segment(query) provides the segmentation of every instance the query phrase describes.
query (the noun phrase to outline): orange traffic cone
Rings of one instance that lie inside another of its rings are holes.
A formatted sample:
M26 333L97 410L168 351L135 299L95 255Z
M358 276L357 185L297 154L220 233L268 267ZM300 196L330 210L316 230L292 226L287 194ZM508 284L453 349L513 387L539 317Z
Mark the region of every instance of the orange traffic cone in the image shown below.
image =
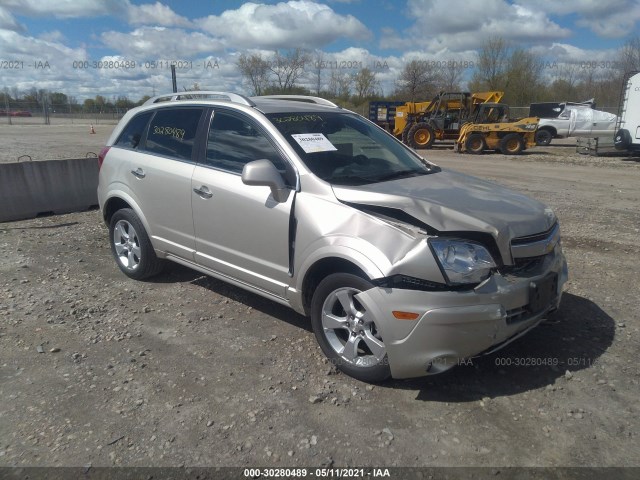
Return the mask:
M96 134L96 132L92 124L90 127L90 132L88 133L92 134Z

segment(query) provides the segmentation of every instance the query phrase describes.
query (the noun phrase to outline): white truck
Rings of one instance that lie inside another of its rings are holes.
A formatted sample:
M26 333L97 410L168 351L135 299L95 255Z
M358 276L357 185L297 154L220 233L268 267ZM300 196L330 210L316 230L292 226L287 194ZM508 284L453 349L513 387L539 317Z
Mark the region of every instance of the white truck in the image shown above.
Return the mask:
M592 138L603 137L612 138L615 131L616 123L618 119L615 114L593 109L591 102L585 102L581 104L560 104L561 112L556 118L540 118L536 135L536 145L548 145L553 138L582 137Z
M616 132L614 138L614 145L617 150L625 150L629 152L640 152L640 72L633 72L628 75L622 91L622 99L619 119L616 125Z

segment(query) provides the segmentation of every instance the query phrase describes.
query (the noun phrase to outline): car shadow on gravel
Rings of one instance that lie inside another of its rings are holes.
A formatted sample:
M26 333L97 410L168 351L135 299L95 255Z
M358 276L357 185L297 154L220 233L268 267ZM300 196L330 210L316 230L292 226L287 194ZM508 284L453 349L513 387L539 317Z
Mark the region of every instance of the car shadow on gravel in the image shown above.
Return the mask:
M206 289L220 296L239 302L248 307L312 333L310 321L290 308L225 282L203 274L184 266L169 261L162 273L145 281L152 283L190 283Z
M486 397L492 398L512 395L553 385L561 377L571 376L573 372L597 366L600 357L612 344L615 334L615 321L595 303L581 296L565 293L559 310L550 316L549 320L499 351L492 354L467 360L443 374L407 380L390 380L381 384L379 388L387 388L417 391L417 400L460 403L476 401ZM162 274L147 281L154 283L173 283L188 282L206 289L217 295L227 298L306 331L312 333L310 321L305 317L282 305L224 282L176 264L169 264Z
M552 315L549 320L498 352L469 360L440 375L411 380L389 382L381 387L418 391L417 400L460 403L480 400L485 397L492 398L517 394L554 385L561 378L572 377L572 372L596 367L601 356L612 343L615 335L615 321L596 304L588 299L565 292L559 310Z

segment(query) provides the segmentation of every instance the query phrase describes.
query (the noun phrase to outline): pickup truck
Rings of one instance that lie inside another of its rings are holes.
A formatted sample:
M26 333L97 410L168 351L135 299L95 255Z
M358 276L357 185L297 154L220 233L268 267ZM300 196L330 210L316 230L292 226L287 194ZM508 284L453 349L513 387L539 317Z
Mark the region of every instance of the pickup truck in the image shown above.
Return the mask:
M597 137L609 137L613 138L617 119L615 114L593 109L588 105L577 104L571 105L567 104L559 115L555 118L540 118L536 135L536 144L544 146L549 144L553 138L580 137L596 138Z

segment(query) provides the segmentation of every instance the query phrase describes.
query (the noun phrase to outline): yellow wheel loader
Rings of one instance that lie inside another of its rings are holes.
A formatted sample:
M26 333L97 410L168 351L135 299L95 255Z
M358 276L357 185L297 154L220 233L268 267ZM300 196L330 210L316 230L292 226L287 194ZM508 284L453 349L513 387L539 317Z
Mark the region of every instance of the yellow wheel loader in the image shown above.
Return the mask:
M526 149L536 145L535 136L539 118L535 117L530 117L515 121L509 121L509 109L508 105L496 103L485 103L480 105L473 119L462 126L456 141L456 150L461 153L480 154L487 150L498 151L505 155L517 155Z
M429 102L408 102L404 105L397 106L393 132L395 136L401 138L404 143L416 149L426 149L431 148L435 140L456 140L460 132L460 126L476 113L481 105L487 102L499 102L504 92L490 91L473 93L467 92L442 92Z

